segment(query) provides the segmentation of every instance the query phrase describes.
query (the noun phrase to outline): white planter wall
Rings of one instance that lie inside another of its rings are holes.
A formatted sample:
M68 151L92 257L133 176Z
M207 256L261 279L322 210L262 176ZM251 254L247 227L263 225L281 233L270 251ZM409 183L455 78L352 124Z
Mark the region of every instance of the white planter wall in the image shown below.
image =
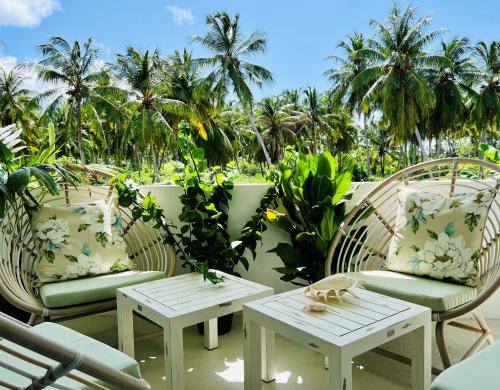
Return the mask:
M273 226L269 226L263 237L263 246L257 248L257 256L255 261L251 261L251 255L249 254L250 269L246 272L243 267L236 270L245 278L274 288L276 293L286 291L297 287L290 283L286 283L279 280L280 275L271 268L282 266L281 260L273 253L266 253L279 242L288 242L288 235ZM233 198L230 204L229 223L230 234L233 238L237 238L242 227L255 211L268 188L266 184L238 184L233 191ZM154 186L143 186L142 190L146 193L150 191L157 199L160 205L164 208L166 216L178 224L177 217L181 210L181 204L179 198L181 192L179 188L173 185L156 185ZM500 319L500 290L482 306L482 311L486 317ZM371 182L369 183L355 183L356 189L351 203L355 203L361 196L378 184ZM186 272L178 262L176 273Z

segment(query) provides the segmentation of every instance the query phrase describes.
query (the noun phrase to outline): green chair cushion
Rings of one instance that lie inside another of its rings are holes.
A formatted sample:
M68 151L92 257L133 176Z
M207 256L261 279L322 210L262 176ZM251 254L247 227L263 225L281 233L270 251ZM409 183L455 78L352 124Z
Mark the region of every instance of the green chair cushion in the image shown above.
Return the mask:
M444 282L432 279L389 271L363 271L349 273L350 276L365 281L365 287L369 290L410 302L431 308L435 312L442 312L447 311L466 303L475 298L477 292L475 288L467 286Z
M115 298L117 288L133 285L160 279L165 277L165 273L158 271L124 271L124 272L102 275L94 277L46 284L41 287L39 291L42 300L45 306L49 308L57 308L81 304L101 301Z
M474 389L487 390L498 390L500 387L500 372L499 368L500 354L500 341L492 345L463 361L454 365L446 370L435 379L431 386L431 390L470 390Z
M61 325L55 323L47 322L31 328L31 332L62 344L77 350L107 365L137 378L141 378L140 369L138 364L135 360L123 353L109 346ZM17 369L38 376L45 375L45 369L39 367L0 350L0 360L13 366ZM12 383L19 387L23 388L29 385L31 381L23 376L1 367L0 368L0 378L8 383ZM55 366L57 362L3 339L0 343L13 349L23 354ZM65 377L60 379L56 383L61 385L65 385L72 389L89 389L90 387ZM74 370L73 372L95 383L106 384L95 379L90 376Z

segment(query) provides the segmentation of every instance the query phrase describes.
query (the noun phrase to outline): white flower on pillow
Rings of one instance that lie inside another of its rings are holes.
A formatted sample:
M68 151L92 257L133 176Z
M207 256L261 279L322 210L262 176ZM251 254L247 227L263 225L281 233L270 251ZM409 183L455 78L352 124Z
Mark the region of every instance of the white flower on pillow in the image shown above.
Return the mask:
M473 253L471 248L466 247L463 235L454 236L453 230L441 233L436 236L432 235L432 240L426 241L423 249L413 248L418 249L416 255L411 261L413 272L418 275L428 275L433 278L440 279L451 279L457 281L463 281L474 277L477 272L474 259L477 254Z
M440 210L444 202L444 198L438 195L427 193L420 193L416 192L409 195L409 200L413 201L414 207L416 209L421 210L424 215L432 217L436 212Z
M91 255L87 255L83 253L76 257L77 261L76 262L72 262L66 266L66 272L69 278L75 278L90 275L95 275L103 273L105 271L102 265L103 261L102 256L98 253Z
M112 244L117 247L123 249L127 249L127 246L123 236L119 235L115 235L113 239L113 240Z
M493 195L490 191L481 191L477 193L472 193L472 196L467 196L463 201L460 207L463 212L472 214L476 215L480 215L486 211L489 207L492 201Z
M54 218L42 223L38 224L35 229L34 232L37 238L43 241L47 241L49 245L52 244L55 246L64 242L66 237L69 235L69 228L67 222Z
M104 230L104 215L103 211L97 208L87 208L85 213L81 215L81 219L84 223L86 225L85 230L87 229L94 233L100 232Z

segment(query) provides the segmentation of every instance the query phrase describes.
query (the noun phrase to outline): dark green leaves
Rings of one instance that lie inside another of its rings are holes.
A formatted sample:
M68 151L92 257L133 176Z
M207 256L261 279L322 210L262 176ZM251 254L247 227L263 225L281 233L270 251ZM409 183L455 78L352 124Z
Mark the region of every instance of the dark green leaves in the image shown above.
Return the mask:
M76 256L70 255L64 255L64 257L65 257L71 262L78 262L78 260Z
M23 167L10 174L7 180L7 188L13 193L19 194L24 191L30 182L31 172L29 168Z
M427 229L427 232L430 238L436 240L438 239L438 234L435 232L429 229Z

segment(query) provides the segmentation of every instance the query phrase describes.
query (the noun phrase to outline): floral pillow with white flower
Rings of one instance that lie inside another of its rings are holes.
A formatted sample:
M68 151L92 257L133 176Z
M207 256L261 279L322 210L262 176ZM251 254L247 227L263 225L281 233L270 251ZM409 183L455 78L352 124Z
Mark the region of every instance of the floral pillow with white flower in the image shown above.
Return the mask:
M479 282L479 274L478 263L480 257L484 226L489 209L496 195L496 189L481 190L458 194L449 197L438 194L403 188L398 191L399 204L394 235L390 245L386 265L388 270L422 276L472 286L476 286Z
M31 222L32 231L39 253L36 269L38 277L36 283L37 287L42 284L121 271L129 269L133 266L128 257L124 240L122 221L118 211L112 202L106 203L103 199L92 203L58 207L42 206L33 216Z

